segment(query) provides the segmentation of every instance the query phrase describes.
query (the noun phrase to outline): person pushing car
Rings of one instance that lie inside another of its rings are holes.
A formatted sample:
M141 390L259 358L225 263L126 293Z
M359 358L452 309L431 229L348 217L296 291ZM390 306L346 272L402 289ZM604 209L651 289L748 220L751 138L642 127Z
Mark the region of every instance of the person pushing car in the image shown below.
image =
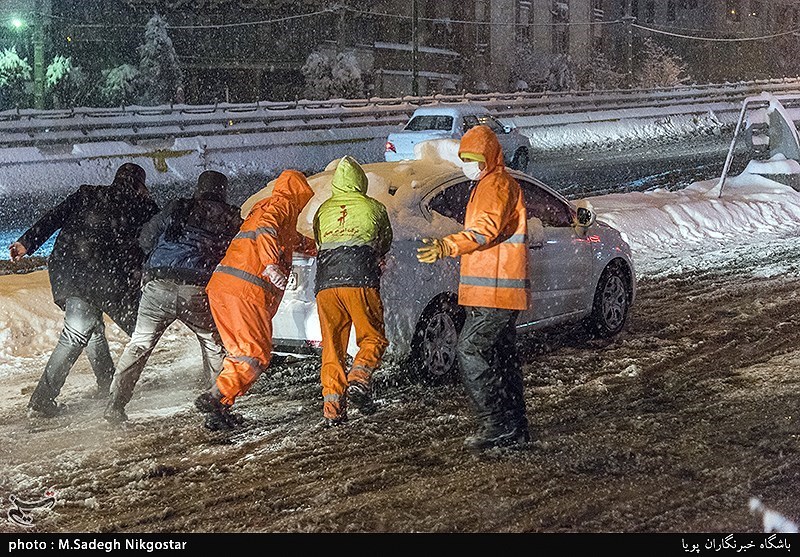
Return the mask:
M393 233L385 206L377 200L367 195L368 179L358 162L350 156L345 156L338 163L332 181L332 196L317 209L313 223L318 252L315 281L316 297L322 337L322 360L321 375L324 424L328 426L339 425L347 420L348 400L364 414L374 411L372 378L389 343L385 335L384 314L380 291L380 283L382 262L392 243ZM358 351L349 370L344 370L351 328L355 328Z
M270 364L272 353L272 320L282 300L292 265L292 256L295 251L312 255L317 254L315 241L298 233L296 229L299 215L314 194L304 175L297 170L284 170L277 178L271 195L255 204L251 209L212 275L206 288L212 315L227 353L223 365L214 385L195 400L195 407L206 415L205 427L212 430L235 428L239 420L230 410L237 397L245 394Z
M223 256L229 243L242 224L239 207L227 203L228 178L223 174L213 170L206 170L200 174L192 197L181 198L171 202L159 213L144 225L139 235L139 245L147 255L143 268L142 289L135 329L118 362L111 388L111 395L103 417L110 423L120 423L128 420L125 407L131 400L136 385L149 358L164 332L176 319L187 326L196 336L200 344L203 364L202 386L207 389L216 378L221 369L225 352L210 311L205 287L214 269Z
M104 314L109 316L128 336L134 331L140 295L141 264L145 255L136 241L141 228L159 209L145 184L146 172L141 166L128 162L118 167L111 185L83 185L44 215L10 247L12 262L40 248L50 236L58 231L53 249L48 259L48 270L54 302L64 311L63 329L28 403L30 417L52 418L62 412L64 406L56 401L74 364L84 349L96 377L98 398L107 397L115 370L105 333Z
M466 209L464 230L439 239L426 238L417 255L419 262L433 263L444 257L461 257L458 303L466 308L466 318L457 343L457 350L462 380L479 424L478 432L464 441L469 449L482 450L494 447L523 445L530 440L525 405L522 375L516 352L516 321L520 311L529 308L529 290L527 232L527 217L521 188L504 166L502 149L496 136L488 126L480 125L469 129L460 141L459 156L462 160L464 174L474 183Z

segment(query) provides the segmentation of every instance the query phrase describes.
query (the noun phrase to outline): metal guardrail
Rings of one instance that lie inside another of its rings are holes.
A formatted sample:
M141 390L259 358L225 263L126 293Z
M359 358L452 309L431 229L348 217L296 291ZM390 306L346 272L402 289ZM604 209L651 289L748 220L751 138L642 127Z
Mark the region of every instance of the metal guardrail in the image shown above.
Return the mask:
M769 98L762 95L747 97L742 103L737 121L720 178L713 191L718 197L722 196L723 189L734 155L736 146L746 125L750 135L752 153L762 154L766 151L770 144L769 132L770 124L764 120L748 122L747 114L756 111L765 111L771 104L773 99L777 100L783 109L793 110L800 107L800 96L794 95L780 95ZM794 119L787 112L786 119ZM763 141L756 141L759 137Z
M658 89L525 93L503 93L360 99L336 99L321 101L263 102L239 104L139 106L128 106L117 109L101 108L77 108L66 110L12 110L0 112L0 148L40 146L67 143L82 143L104 141L128 141L134 143L145 140L196 136L315 130L401 125L418 106L439 102L472 102L484 105L498 117L516 117L690 105L702 106L717 103L731 103L737 109L745 98L762 93L785 93L800 92L800 79L775 79L745 82L675 87Z

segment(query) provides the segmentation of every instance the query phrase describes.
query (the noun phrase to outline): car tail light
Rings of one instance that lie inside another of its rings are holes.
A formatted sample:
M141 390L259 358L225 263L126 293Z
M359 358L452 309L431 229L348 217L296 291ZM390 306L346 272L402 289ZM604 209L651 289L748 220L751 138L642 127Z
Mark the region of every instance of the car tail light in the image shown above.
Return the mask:
M385 151L387 152L391 151L396 153L396 149L394 145L389 141L387 141L385 145Z

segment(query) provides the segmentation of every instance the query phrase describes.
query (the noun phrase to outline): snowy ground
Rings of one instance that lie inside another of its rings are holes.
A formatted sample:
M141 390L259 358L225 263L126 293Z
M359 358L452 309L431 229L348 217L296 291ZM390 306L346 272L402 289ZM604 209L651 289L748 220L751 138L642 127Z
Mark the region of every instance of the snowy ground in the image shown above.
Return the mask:
M45 271L0 277L0 382L5 393L0 406L0 496L10 508L10 495L33 501L52 488L58 501L53 509L32 512L32 531L71 532L762 532L761 518L750 513L747 502L754 496L796 522L800 517L800 350L800 331L796 325L800 280L800 192L764 179L744 176L727 181L721 198L714 195L714 180L677 192L659 191L592 197L599 216L623 230L634 251L640 292L625 332L610 341L591 340L576 330L520 338L528 409L535 440L528 450L473 456L460 445L473 426L458 383L435 387L410 384L403 362L387 362L377 380L380 411L371 417L354 414L346 428L320 429L321 405L317 360L276 364L237 405L247 422L233 434L209 434L190 404L198 391L194 380L201 364L197 344L183 326L173 325L157 348L127 409L131 420L124 428L108 427L101 418L103 403L90 398L94 381L85 358L78 360L61 395L69 412L53 420L28 420L23 410L61 326L61 314L52 303ZM120 355L126 336L109 326L113 355ZM22 527L4 521L0 531L20 532Z

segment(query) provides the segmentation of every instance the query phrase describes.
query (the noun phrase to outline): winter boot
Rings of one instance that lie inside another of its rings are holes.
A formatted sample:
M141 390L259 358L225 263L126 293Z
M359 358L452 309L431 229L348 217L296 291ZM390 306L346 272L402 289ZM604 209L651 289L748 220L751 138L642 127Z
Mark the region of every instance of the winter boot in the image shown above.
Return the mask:
M58 403L52 399L48 399L44 401L36 401L32 399L28 406L28 418L52 418L62 413L65 409L65 405Z
M228 406L217 411L206 414L204 425L205 428L211 431L230 430L242 424L244 420L241 415L230 411Z
M373 414L377 409L372 396L372 389L368 385L356 381L349 383L346 393L348 402L353 404L361 413L366 415Z
M128 417L124 410L124 405L123 405L112 398L107 405L103 415L104 419L111 424L119 424L128 420Z
M348 420L347 415L344 415L332 418L325 417L323 421L323 426L326 428L331 428L340 426L345 424Z
M198 397L195 401L195 406L198 410L206 415L204 425L209 430L214 431L231 429L243 423L243 419L241 415L234 413L230 411L230 406L222 403L220 399L209 392L205 392Z
M501 447L516 448L521 448L530 442L530 435L527 428L511 427L506 427L491 425L483 428L476 434L466 438L464 442L465 447L471 450L480 451Z

